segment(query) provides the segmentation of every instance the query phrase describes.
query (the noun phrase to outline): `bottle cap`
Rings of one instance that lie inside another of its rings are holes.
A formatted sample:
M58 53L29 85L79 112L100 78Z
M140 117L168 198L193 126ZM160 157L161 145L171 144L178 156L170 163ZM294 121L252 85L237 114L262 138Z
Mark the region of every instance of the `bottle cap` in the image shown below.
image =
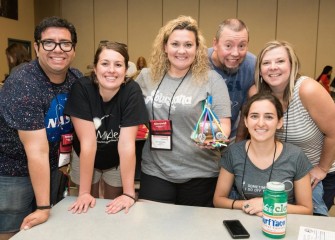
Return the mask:
M285 185L283 183L279 182L268 182L267 185L267 189L274 191L284 191L285 189Z

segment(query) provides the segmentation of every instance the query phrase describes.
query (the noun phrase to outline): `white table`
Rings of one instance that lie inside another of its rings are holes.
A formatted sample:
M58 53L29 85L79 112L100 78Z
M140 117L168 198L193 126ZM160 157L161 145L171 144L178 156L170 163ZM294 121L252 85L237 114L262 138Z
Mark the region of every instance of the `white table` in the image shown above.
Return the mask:
M76 199L73 197L67 197L55 206L48 221L27 231L21 231L12 238L14 240L24 239L43 240L61 240L66 239L77 240L95 239L93 240L116 239L123 239L127 240L138 239L149 240L153 239L163 240L167 239L197 240L220 240L231 239L229 234L221 222L225 219L239 219L251 235L250 239L268 239L261 232L261 217L247 215L239 210L220 209L197 207L181 206L150 202L138 202L131 208L129 213L125 214L123 211L114 215L109 215L105 213L105 205L111 200L97 199L97 205L85 214L73 214L67 210L68 206ZM325 230L335 231L335 217L323 217L299 215L288 215L286 237L285 239L297 239L300 226L304 226L318 228Z

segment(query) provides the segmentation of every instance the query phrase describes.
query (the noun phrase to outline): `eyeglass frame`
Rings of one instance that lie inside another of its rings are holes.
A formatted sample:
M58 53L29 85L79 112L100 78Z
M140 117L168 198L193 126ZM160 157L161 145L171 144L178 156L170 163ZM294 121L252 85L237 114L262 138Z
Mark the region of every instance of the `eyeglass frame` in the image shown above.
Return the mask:
M76 44L70 41L66 41L58 42L58 43L54 41L48 40L41 40L37 41L39 43L37 44L41 44L43 49L46 51L50 51L49 52L54 50L58 45L62 51L65 52L69 52L73 49L75 49L75 46ZM45 42L47 42L55 44L54 48L49 50L45 49L45 45L44 47ZM66 51L62 48L61 44L65 44L63 43L70 43L71 45L71 49L67 51Z

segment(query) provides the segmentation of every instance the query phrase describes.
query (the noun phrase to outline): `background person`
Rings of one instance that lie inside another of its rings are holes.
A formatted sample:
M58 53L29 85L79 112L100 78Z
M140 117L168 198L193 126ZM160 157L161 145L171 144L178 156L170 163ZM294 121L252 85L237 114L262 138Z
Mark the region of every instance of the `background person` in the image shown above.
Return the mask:
M330 92L332 97L335 103L335 77L330 84Z
M100 44L96 52L94 60L94 71L91 76L82 78L73 85L67 105L64 112L71 116L75 130L73 159L71 165L71 178L79 187L79 195L76 201L68 209L78 213L87 211L89 207L95 207L95 198L99 197L99 181L103 183L103 198L114 199L107 206L106 213L115 213L125 208L126 212L135 202L134 178L136 157L135 156L135 142L138 125L148 122L148 117L140 87L131 79L126 78L129 57L126 45L113 42L106 42Z
M137 69L136 73L131 77L134 79L136 79L139 74L143 68L147 68L147 64L146 59L142 56L140 56L137 60L136 65Z
M142 69L147 67L147 64L146 59L142 56L140 56L137 60L137 61L136 65L138 70L142 70Z
M5 51L7 59L9 69L9 73L11 73L15 71L19 66L23 64L31 61L31 58L28 51L24 46L24 45L18 43L14 43L7 47Z
M308 173L313 167L301 149L289 143L277 141L275 137L276 131L283 128L283 109L281 104L277 98L270 94L265 95L261 94L255 94L246 104L243 119L250 135L250 140L246 140L230 145L220 161L221 169L214 197L214 206L232 209L240 209L249 214L255 214L262 217L263 203L263 191L265 190L267 182L274 181L291 183L286 188L291 189L288 193L288 199L287 212L299 214L312 214L312 192L310 182L310 177ZM237 200L232 200L227 197L234 182L241 198Z
M325 66L322 72L316 80L317 81L330 93L330 83L332 71L332 68L333 70L332 66L326 65L328 66Z
M225 134L229 137L230 131L230 104L228 92L225 83L219 74L209 69L204 39L194 19L188 16L181 16L170 21L161 28L154 42L149 69L144 67L136 80L142 89L152 127L157 121L161 121L167 125L172 124L167 130L172 130L168 136L149 136L143 149L142 158L142 164L141 183L139 195L140 199L183 205L204 206L211 206L219 169L218 164L221 152L217 149L201 149L189 138L202 112L203 104L210 94L213 98L212 110L217 114Z
M334 162L335 156L335 129L331 123L335 118L335 105L331 97L319 83L313 79L299 74L300 66L298 58L293 48L289 43L282 41L269 41L258 55L255 73L255 83L257 84L250 89L250 96L258 92L262 93L269 92L276 96L282 103L284 111L283 121L284 131L278 132L276 136L282 141L291 143L301 148L312 164L313 168L310 173L313 191L313 203L315 215L328 215L328 210L322 198L323 195L329 209L332 204L335 194L335 166Z
M57 17L51 17L43 20L35 27L34 38L34 48L36 52L37 58L21 67L8 77L1 92L0 103L0 192L5 194L0 194L0 236L9 236L23 228L27 229L44 222L49 218L51 205L56 203L58 187L58 177L57 179L60 144L62 136L72 133L73 129L69 117L64 116L63 109L71 86L76 79L83 75L77 70L69 67L75 56L75 49L77 38L75 27L65 20Z
M226 19L220 24L213 42L213 47L208 49L208 55L210 63L212 69L219 73L225 81L227 86L231 102L231 111L232 115L231 120L231 128L230 141L234 142L235 138L240 139L236 134L242 130L243 130L243 126L238 132L239 117L242 107L247 98L249 88L254 84L254 70L256 61L256 57L252 53L248 52L249 35L248 28L242 20L236 19Z

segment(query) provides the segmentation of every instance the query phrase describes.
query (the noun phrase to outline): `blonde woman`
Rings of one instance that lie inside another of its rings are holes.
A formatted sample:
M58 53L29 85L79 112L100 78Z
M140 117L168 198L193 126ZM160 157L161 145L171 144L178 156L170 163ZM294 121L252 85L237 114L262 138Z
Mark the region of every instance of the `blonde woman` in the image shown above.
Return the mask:
M218 163L220 156L219 150L211 149L202 149L195 145L190 138L193 128L201 114L203 104L209 94L214 98L212 108L219 118L226 136L230 135L230 101L226 84L220 75L209 69L207 51L203 37L198 28L197 23L194 19L188 16L181 16L170 21L161 28L154 42L150 61L149 68L144 68L136 80L142 89L151 124L151 135L146 142L142 154L142 162L141 185L139 198L148 200L182 205L211 206L219 170ZM167 124L166 133L163 137L153 134L156 122Z

